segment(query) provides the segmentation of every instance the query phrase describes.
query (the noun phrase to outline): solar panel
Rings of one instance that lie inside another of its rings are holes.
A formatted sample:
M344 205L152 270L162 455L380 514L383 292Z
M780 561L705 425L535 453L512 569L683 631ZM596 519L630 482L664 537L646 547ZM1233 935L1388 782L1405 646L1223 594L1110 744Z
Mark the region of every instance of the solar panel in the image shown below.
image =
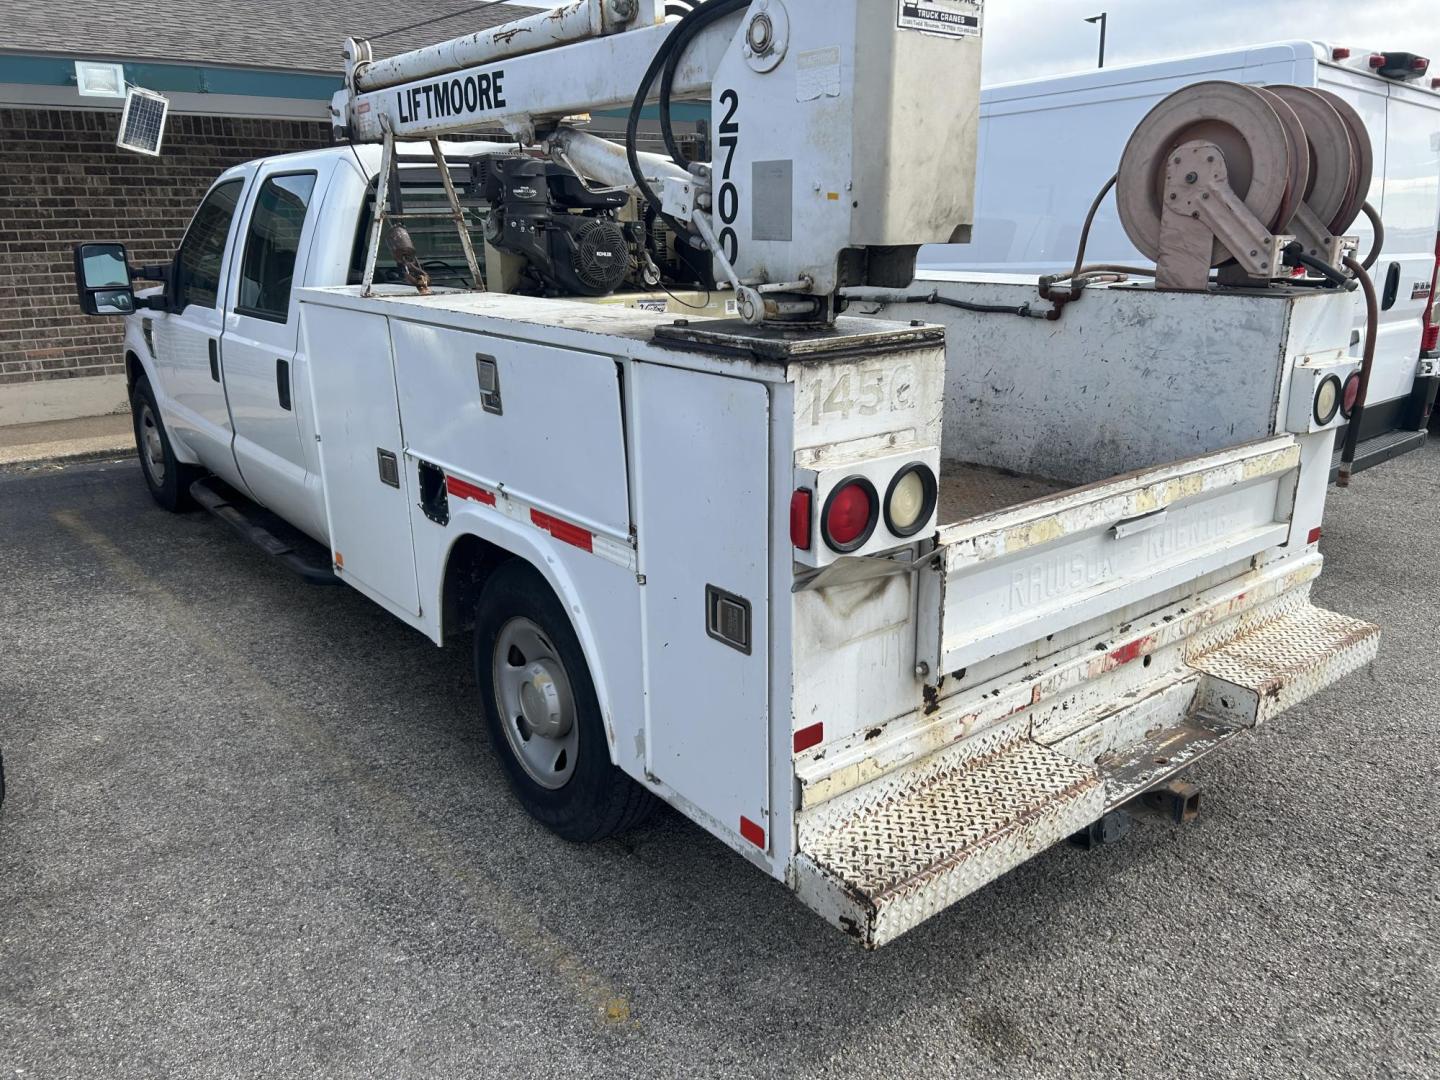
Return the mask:
M127 92L116 143L118 147L153 156L159 155L168 108L168 99L157 93L136 87L129 87Z

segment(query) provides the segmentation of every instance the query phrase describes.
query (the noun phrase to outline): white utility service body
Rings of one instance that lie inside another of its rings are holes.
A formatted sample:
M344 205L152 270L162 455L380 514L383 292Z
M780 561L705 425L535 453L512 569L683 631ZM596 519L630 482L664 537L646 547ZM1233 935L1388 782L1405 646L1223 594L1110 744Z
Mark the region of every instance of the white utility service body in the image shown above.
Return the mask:
M1427 78L1409 82L1380 77L1367 66L1370 50L1353 49L1345 60L1333 60L1335 46L1311 41L1291 41L994 85L981 92L975 223L969 244L927 246L921 250L917 280L943 282L947 271L1044 275L1071 267L1089 201L1114 172L1131 131L1151 107L1177 89L1208 80L1226 80L1255 85L1290 84L1332 91L1357 109L1370 135L1374 164L1368 200L1379 212L1386 231L1384 247L1372 272L1381 295L1380 328L1357 464L1374 464L1424 443L1426 422L1440 384L1440 355L1431 326L1440 324L1440 312L1431 305L1440 247L1440 97ZM1105 200L1096 217L1087 250L1090 261L1118 264L1143 262L1121 226L1112 198ZM1373 229L1363 216L1353 226L1363 255L1372 245ZM1355 354L1364 338L1365 306L1355 300Z
M881 945L1045 848L1159 786L1203 755L1373 658L1379 630L1309 604L1336 412L1316 423L1321 383L1349 377L1350 297L1307 286L1170 294L1126 285L1094 286L1057 321L1018 315L1035 285L957 278L953 287L1013 305L948 334L923 305L880 321L843 290L903 287L917 243L967 229L974 113L922 93L927 71L978 88L978 3L880 3L726 0L678 69L677 87L710 95L724 161L692 170L655 166L667 209L715 235L709 250L753 301L754 321L644 310L622 292L589 300L347 282L361 261L374 147L347 147L255 162L222 175L191 224L161 296L128 317L127 347L142 464L157 500L174 505L174 468L198 465L326 545L335 575L440 644L476 623L477 678L496 674L496 701L481 701L518 797L528 799L504 743L559 732L556 686L593 683L602 746L581 743L580 757L671 803L866 946ZM532 136L536 115L625 102L637 63L664 44L659 4L588 0L532 27L571 43L517 56L513 28L458 40L454 74L425 55L353 64L335 114L351 121L431 135L494 120ZM559 605L548 638L576 637L580 660L513 661L481 636L493 583L519 568ZM520 679L521 715L501 716L500 677ZM561 148L603 172L603 150L577 136ZM938 35L906 25L910 8L951 19ZM1233 396L1218 402L1196 369L1233 381ZM545 798L575 789L558 757ZM888 156L866 153L865 131L883 130Z
M445 637L447 562L474 536L536 565L570 612L594 673L614 762L868 945L879 944L1171 775L1214 746L1371 659L1377 639L1374 627L1309 606L1332 431L1286 433L1295 367L1323 344L1344 372L1349 299L1333 293L1244 298L1152 293L1127 297L1119 319L1159 304L1175 327L1190 327L1175 356L1211 332L1205 309L1247 307L1235 356L1275 342L1253 438L1184 459L1185 432L1164 439L1177 460L1156 456L1141 435L1115 459L1151 463L1122 474L1056 482L1057 460L1038 477L972 460L976 443L941 437L962 427L963 389L989 351L954 350L948 374L939 328L841 318L832 333L787 342L735 332L733 325L576 302L475 294L359 296L355 288L301 291L302 344L309 360L331 543L342 578L439 642ZM877 559L840 560L818 576L795 548L789 526L791 493L809 487L817 505L845 478L869 474L878 487L914 459L936 466L942 486L935 524L917 543L876 536ZM1073 395L1008 412L1012 440L1061 436L1073 427ZM1008 347L1039 372L1066 362L1046 359L1055 328L1041 321L989 319L986 330L1030 337ZM747 612L744 650L708 624L712 589L736 599ZM425 468L444 471L447 513L427 512L418 490ZM486 411L476 361L496 364L502 412ZM1116 315L1091 296L1065 315L1114 327ZM376 471L377 450L402 459L399 487L387 487ZM1104 340L1078 324L1066 341ZM971 460L939 460L948 441Z

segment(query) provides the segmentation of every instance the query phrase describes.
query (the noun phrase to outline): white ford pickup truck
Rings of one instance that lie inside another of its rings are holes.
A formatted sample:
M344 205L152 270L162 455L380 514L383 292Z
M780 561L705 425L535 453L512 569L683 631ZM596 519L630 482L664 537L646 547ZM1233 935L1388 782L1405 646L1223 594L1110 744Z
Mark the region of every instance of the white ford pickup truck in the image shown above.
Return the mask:
M656 798L668 802L868 948L885 943L1062 838L1090 834L1148 793L1166 795L1179 817L1195 807L1176 779L1190 764L1373 658L1379 630L1310 604L1332 447L1350 377L1351 297L1312 286L1171 293L1127 282L1094 285L1058 319L1046 319L1032 282L975 279L973 322L947 338L933 321L878 321L855 304L827 325L742 324L698 289L631 287L557 296L555 268L527 277L493 259L502 233L552 193L551 227L581 237L574 273L603 275L614 250L587 244L602 195L559 168L472 204L472 242L485 246L485 281L475 281L449 214L415 215L448 204L439 167L403 155L397 172L416 257L407 270L381 256L373 290L361 286L381 150L349 145L247 163L223 173L203 200L168 267L129 268L121 244L81 244L75 262L85 310L126 316L125 356L144 482L167 510L197 499L312 576L347 583L441 645L469 633L485 721L518 799L561 837L592 840L637 822ZM787 213L864 215L864 202L812 187L791 161L738 166L783 196L737 236L784 232ZM470 198L501 174L539 168L511 146L441 144L450 178ZM803 116L843 101L851 68L836 65L772 99ZM257 506L321 544L321 564L263 524ZM969 48L901 25L882 28L903 49ZM518 100L531 56L507 61L506 90ZM834 27L795 17L788 33L824 34ZM762 130L760 115L729 105L747 134ZM770 78L750 51L736 79ZM432 280L428 296L409 286L417 263ZM132 275L163 281L137 296ZM716 74L717 114L732 94Z

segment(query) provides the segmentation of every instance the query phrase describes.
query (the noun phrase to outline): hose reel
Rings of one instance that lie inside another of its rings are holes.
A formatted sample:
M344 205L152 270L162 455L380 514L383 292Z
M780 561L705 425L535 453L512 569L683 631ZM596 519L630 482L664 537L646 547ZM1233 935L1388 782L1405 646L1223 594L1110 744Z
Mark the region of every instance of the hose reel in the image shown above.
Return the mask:
M1208 288L1210 271L1219 266L1222 284L1257 285L1288 275L1287 250L1296 239L1309 260L1338 270L1356 242L1344 234L1358 215L1368 193L1373 162L1368 135L1355 109L1328 91L1293 86L1257 87L1213 80L1185 87L1158 103L1135 129L1123 152L1116 183L1116 199L1122 225L1134 245L1156 264L1158 287L1201 291Z

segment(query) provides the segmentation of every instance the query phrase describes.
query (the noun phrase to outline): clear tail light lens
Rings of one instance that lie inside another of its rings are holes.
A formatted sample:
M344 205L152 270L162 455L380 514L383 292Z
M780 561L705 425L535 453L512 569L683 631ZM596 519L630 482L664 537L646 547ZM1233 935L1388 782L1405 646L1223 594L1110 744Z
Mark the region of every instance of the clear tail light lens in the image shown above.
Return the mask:
M893 534L899 537L908 537L915 534L927 523L934 511L937 493L936 479L931 469L923 463L916 462L902 468L891 481L885 497L884 510L886 525Z
M1340 408L1342 399L1342 386L1338 376L1332 374L1324 377L1317 388L1314 403L1314 419L1317 425L1323 427L1331 422Z

